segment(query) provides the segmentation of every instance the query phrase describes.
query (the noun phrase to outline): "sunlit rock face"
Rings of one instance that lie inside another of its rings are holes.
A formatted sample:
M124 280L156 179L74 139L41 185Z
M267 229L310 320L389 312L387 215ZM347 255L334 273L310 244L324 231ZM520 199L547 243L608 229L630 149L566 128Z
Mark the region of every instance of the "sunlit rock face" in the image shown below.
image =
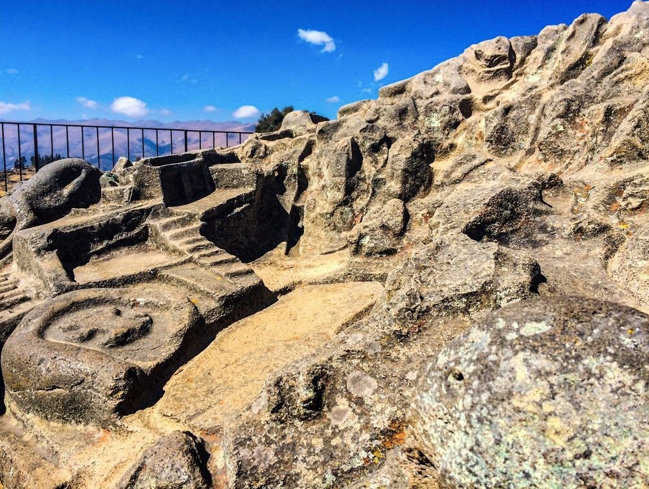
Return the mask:
M647 481L647 315L649 311L649 253L646 214L649 207L649 2L636 1L627 12L608 20L596 14L582 15L571 24L546 27L539 35L485 41L429 71L381 89L378 98L345 105L331 122L304 112L291 112L278 132L253 135L242 145L122 162L102 175L78 159L52 164L0 202L1 263L0 278L0 338L3 385L0 421L0 482L6 487L282 487L286 488L473 487L645 487Z

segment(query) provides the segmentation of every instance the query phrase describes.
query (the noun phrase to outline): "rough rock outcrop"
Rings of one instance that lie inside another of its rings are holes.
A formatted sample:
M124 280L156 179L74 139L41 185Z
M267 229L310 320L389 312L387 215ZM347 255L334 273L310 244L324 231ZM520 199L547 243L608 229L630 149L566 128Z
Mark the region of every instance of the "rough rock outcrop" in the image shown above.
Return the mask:
M600 487L646 485L646 315L649 309L647 210L649 206L649 2L635 1L629 11L607 20L596 14L583 15L570 25L549 26L536 36L492 39L470 47L461 55L413 78L380 88L378 99L355 102L340 109L337 120L321 120L306 112L291 112L278 132L253 135L237 146L125 161L102 175L82 162L64 163L86 174L65 179L52 164L0 204L6 211L0 230L15 250L0 271L0 341L4 392L0 392L0 483L8 487L263 487L329 488L533 486ZM33 202L29 188L54 197ZM14 232L18 220L30 224Z

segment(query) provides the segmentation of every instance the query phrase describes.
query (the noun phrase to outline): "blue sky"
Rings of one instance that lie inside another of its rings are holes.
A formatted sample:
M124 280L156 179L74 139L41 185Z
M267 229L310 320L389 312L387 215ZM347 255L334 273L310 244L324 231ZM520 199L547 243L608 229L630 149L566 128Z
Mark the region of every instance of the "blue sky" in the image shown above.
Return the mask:
M631 0L555 0L516 2L477 0L403 0L254 1L143 0L3 0L0 10L0 119L30 120L38 117L73 119L90 118L180 120L255 120L257 112L290 105L334 118L340 105L366 98L375 98L379 87L412 76L462 52L469 45L492 37L537 34L546 24L569 23L583 12L599 12L607 18L630 7Z

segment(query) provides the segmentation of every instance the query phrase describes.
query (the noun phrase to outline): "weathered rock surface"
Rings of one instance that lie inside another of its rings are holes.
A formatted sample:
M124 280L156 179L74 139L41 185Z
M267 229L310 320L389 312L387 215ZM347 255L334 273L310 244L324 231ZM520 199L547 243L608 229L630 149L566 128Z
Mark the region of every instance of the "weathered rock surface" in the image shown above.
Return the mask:
M537 486L610 487L646 485L646 318L649 307L649 283L646 211L649 207L649 2L635 1L629 11L607 20L596 14L583 15L571 25L549 26L536 36L494 39L471 46L461 55L413 78L380 88L379 97L341 107L336 121L321 120L303 111L289 114L278 132L253 135L241 145L123 162L104 175L80 161L49 165L10 197L1 200L0 237L14 249L0 269L0 341L4 392L0 392L0 483L7 487L258 487L522 487ZM463 368L454 378L450 363Z
M439 470L444 483L450 487L641 487L649 484L648 447L649 426L648 379L647 364L649 353L649 316L632 309L610 303L574 297L561 297L514 304L498 311L449 344L423 374L416 396L413 430L420 448Z
M152 447L146 450L139 461L135 464L130 473L126 474L119 485L119 489L147 489L151 488L168 489L209 489L211 485L211 478L206 466L208 456L202 442L190 433L176 431L162 438Z
M98 202L101 195L99 180L101 172L83 160L71 158L57 161L47 165L30 179L19 186L6 198L2 199L0 206L0 236L4 240L0 246L0 257L4 256L11 251L11 237L13 232L40 224L44 224L58 219L66 215L74 208L80 208L87 207Z

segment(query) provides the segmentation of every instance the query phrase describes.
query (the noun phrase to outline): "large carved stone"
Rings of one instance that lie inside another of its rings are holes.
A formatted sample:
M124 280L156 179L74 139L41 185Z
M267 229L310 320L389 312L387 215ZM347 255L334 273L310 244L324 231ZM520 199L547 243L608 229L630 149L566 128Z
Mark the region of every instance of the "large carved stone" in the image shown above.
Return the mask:
M83 160L74 158L57 161L47 165L29 180L21 185L10 195L0 203L0 235L4 240L0 246L0 257L5 256L11 249L11 238L12 232L59 219L70 212L74 208L84 208L100 201L101 189L99 182L101 172Z
M97 289L72 292L46 302L30 313L8 340L3 350L2 366L9 398L19 411L62 421L92 422L109 425L117 415L130 412L150 401L155 395L155 386L165 375L165 371L178 362L200 324L200 315L191 301L172 288L155 285L141 285L134 289Z

